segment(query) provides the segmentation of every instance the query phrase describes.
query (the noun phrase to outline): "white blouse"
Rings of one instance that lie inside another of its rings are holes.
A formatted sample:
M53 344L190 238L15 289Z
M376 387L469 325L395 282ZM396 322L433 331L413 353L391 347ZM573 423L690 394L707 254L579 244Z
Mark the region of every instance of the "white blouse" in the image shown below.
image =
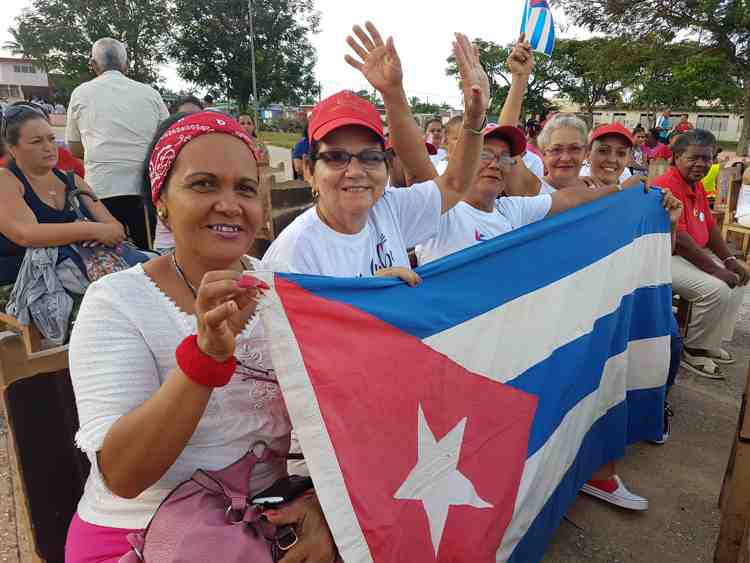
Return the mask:
M97 525L133 529L144 528L163 499L175 486L187 479L199 468L214 470L224 468L240 458L257 441L262 440L274 449L285 451L288 446L291 423L278 385L248 378L254 376L275 379L263 328L256 315L237 338L236 357L241 364L227 386L214 390L201 420L184 450L160 480L134 499L119 498L108 489L97 465L96 452L100 450L108 431L119 418L142 404L156 392L176 364L175 350L184 338L196 332L196 318L182 311L158 288L139 265L128 270L109 275L92 284L85 295L70 341L70 370L81 425L75 440L93 465L77 510L84 521ZM273 483L284 472L284 462L256 466L251 479L251 490L260 490Z

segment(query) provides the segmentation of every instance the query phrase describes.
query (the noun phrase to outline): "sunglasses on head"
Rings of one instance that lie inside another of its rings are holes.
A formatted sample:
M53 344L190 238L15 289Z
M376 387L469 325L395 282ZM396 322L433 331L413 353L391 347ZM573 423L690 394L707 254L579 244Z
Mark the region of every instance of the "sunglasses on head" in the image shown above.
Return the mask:
M0 129L0 134L4 138L6 135L6 130L8 125L25 114L33 113L42 117L48 119L47 114L42 109L27 103L19 103L9 107L3 112L2 119L2 123Z

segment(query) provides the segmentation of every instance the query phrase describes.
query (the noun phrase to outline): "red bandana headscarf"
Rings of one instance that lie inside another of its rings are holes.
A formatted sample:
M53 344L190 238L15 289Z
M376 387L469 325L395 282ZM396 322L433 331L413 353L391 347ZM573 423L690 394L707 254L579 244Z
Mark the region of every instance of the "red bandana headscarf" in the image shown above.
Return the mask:
M203 111L189 114L173 123L161 137L151 153L149 161L149 173L153 203L156 205L165 181L180 152L190 141L204 134L219 133L232 135L240 139L246 144L256 161L259 160L258 150L253 140L232 116L209 111Z

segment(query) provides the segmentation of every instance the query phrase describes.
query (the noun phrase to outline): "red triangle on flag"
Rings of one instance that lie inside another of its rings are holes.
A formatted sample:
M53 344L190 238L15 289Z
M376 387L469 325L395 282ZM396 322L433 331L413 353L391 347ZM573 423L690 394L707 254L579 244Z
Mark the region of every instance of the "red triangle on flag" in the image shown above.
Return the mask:
M350 305L322 298L278 276L275 285L295 336L360 527L375 562L494 562L502 537L513 514L518 488L527 456L528 438L536 406L536 397L467 370L413 336Z

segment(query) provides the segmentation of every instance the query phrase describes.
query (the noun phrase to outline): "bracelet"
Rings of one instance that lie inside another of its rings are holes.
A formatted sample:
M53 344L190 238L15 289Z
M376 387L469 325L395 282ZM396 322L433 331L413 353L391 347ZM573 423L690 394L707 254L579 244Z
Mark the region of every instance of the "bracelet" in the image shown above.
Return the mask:
M478 135L483 135L485 127L486 127L488 122L486 114L485 113L483 121L479 129L473 129L467 126L466 122L463 123L463 129L473 134Z
M737 261L737 258L734 256L729 256L724 259L723 258L723 263L725 263L725 264L730 261Z
M236 357L232 356L223 362L219 362L204 353L199 347L197 341L197 335L194 334L185 338L180 344L176 351L177 364L181 371L193 381L201 385L213 388L225 386L230 380L236 369L237 363Z

